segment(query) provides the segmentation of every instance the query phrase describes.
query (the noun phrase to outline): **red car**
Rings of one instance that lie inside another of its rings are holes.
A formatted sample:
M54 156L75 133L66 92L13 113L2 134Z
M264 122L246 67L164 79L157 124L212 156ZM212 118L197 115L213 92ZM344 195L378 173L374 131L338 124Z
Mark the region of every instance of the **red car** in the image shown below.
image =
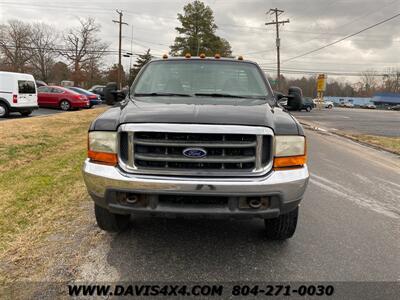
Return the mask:
M38 93L38 105L41 107L57 107L65 111L75 108L84 108L89 107L90 103L86 96L80 94L71 90L62 87L56 86L42 86L37 89Z

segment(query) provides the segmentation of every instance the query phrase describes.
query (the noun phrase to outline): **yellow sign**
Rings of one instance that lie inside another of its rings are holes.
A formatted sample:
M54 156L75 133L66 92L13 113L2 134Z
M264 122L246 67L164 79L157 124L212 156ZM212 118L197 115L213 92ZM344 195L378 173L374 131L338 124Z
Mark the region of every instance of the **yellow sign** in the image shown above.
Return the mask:
M317 91L320 92L324 92L326 89L326 81L327 77L326 74L319 74L317 78Z

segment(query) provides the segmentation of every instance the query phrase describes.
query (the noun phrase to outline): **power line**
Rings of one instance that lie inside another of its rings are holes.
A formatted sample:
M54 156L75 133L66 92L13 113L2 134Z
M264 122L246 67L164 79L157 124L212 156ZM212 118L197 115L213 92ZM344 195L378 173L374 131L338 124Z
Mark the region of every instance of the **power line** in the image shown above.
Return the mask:
M363 71L356 72L336 71L330 70L332 71L310 70L290 69L281 69L282 73L289 74L296 74L296 75L300 74L313 75L317 75L323 73L334 76L355 76L359 77ZM263 71L268 71L268 72L272 71L276 71L276 69L274 68L262 68ZM376 73L378 74L373 74L375 75L373 76L382 77L388 74L380 73Z
M318 36L307 41L307 45L308 44L312 41L320 40L324 40L327 38L318 38L320 37L328 35L335 36L342 36L342 34L331 32L314 32L310 31L290 30L284 29L281 31L286 33L305 34L314 34L318 35ZM372 14L389 6L398 1L399 0L395 0L383 6L380 6L378 10L375 10L362 15L352 20L351 21L341 25L336 28L341 28L351 24ZM269 52L270 50L271 49L267 49L259 51L245 53L242 55L249 55L258 53ZM290 44L289 47L294 46L298 47L300 45L296 44ZM371 39L361 39L364 41L374 41ZM377 36L381 36L379 37L387 36L389 35L374 35ZM329 6L333 6L331 2ZM393 42L397 42L399 41L395 41Z
M21 50L40 50L59 53L60 52L75 52L75 49L64 48L59 46L55 47L46 47L40 48L42 47L22 46L8 45L7 44L3 46L5 47L14 49L17 48ZM86 53L91 54L97 54L102 53L105 55L117 55L119 54L119 50L92 50L88 49L90 50L86 50ZM139 53L132 53L133 56L137 56L141 54ZM122 49L122 52L129 52L123 49Z
M287 62L296 59L307 55L321 50L338 43L343 41L354 36L385 23L400 16L400 13L397 14L384 20L367 27L352 34L346 36L342 38L328 44L315 49L304 53L285 60L282 62Z
M6 1L0 1L0 4L5 4L14 6L29 7L41 7L49 9L58 9L60 8L74 10L78 11L87 10L93 11L99 13L109 13L114 9L101 8L97 6L82 6L82 2L76 2L77 6L60 5L48 4L43 4L24 2L18 2L18 3ZM260 26L251 26L234 24L226 23L219 23L218 28L231 27L252 29L265 31L265 28ZM289 33L302 33L306 34L327 35L340 35L339 33L323 32L308 31L294 30L283 30L284 32ZM343 27L361 19L376 12L377 10L373 11L363 15L349 22L342 25L337 28ZM146 13L135 12L124 10L124 14L141 16ZM168 20L177 20L177 17L155 16L154 17L163 19ZM379 11L380 10L398 1L399 0L395 0L385 5L380 7ZM148 30L148 28L135 28L142 30ZM333 6L331 2L329 6Z

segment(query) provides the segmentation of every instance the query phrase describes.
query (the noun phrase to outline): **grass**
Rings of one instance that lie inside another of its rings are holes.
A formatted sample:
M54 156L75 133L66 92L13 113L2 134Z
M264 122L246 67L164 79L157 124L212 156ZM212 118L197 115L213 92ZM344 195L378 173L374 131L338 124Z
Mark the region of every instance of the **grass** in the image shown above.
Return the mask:
M397 154L400 154L400 137L375 136L375 135L353 134L346 134L346 136L350 137L350 138L360 142L372 145L386 150Z
M87 130L90 123L96 116L106 109L99 109L78 111L48 116L4 121L0 123L0 258L5 256L9 251L20 252L29 249L29 243L34 243L50 233L60 220L67 220L73 218L80 203L89 200L83 181L81 173L82 164L86 156Z

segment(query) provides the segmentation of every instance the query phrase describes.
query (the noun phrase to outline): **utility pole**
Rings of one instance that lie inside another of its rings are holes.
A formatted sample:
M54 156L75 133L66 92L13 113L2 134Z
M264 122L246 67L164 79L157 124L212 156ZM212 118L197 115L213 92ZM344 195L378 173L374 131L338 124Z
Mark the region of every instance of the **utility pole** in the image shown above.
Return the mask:
M122 89L122 80L121 71L122 67L121 60L122 42L122 25L128 25L127 23L123 22L122 21L123 14L122 11L118 10L115 11L119 14L119 21L113 20L112 21L119 24L119 58L118 63L117 82L118 80L117 85L120 90Z
M279 17L284 11L277 8L273 9L271 9L266 13L268 14L275 15L275 21L265 23L265 25L276 25L276 38L277 58L277 88L279 91L280 87L280 81L281 77L280 70L280 44L279 29L279 25L282 24L289 23L289 19L283 21L279 21Z

